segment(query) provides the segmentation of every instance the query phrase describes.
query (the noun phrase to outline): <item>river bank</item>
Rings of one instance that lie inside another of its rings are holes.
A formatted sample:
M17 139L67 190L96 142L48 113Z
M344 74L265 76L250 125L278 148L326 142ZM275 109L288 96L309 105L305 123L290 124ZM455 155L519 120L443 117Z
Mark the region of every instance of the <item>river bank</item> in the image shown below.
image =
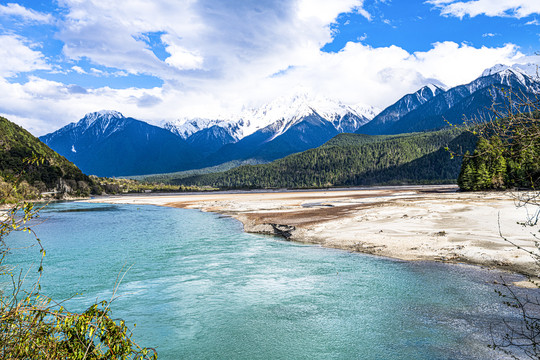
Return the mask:
M526 218L526 209L516 207L514 201L505 193L460 193L455 186L408 186L404 187L382 187L363 189L349 189L293 191L233 192L178 194L130 195L102 197L86 201L125 204L143 204L195 209L231 216L243 222L245 232L280 235L289 240L406 260L431 260L447 262L460 262L499 268L515 272L538 276L538 269L532 257L517 246L530 251L536 251L531 234L531 228L525 228L517 223Z

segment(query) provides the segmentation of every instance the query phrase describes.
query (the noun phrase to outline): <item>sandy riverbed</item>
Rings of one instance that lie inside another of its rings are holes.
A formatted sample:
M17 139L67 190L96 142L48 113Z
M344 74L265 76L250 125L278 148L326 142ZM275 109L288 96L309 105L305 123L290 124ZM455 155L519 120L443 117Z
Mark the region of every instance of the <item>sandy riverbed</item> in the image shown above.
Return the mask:
M516 222L525 220L526 209L516 207L514 201L505 193L458 193L455 186L412 186L408 187L385 187L366 189L270 192L238 192L164 195L130 195L97 198L88 201L124 204L147 204L195 209L228 215L242 221L245 231L250 232L282 235L287 239L330 247L373 254L406 260L430 260L460 262L497 267L537 276L539 270L530 255L501 238L499 232L513 243L531 251L535 251L531 230L538 232L538 228L525 228Z

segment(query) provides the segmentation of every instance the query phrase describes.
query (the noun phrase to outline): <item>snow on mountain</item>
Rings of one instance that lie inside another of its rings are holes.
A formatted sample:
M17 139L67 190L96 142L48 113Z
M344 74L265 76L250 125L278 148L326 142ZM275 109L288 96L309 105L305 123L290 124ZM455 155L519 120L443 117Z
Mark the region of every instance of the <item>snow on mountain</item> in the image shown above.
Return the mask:
M493 107L502 112L506 111L510 100L514 98L514 106L519 106L520 99L533 98L540 93L540 82L538 77L529 75L535 66L526 66L522 65L510 67L500 65L484 71L483 75L467 84L457 86L445 91L441 91L435 96L430 96L431 90L425 88L421 89L414 94L407 95L386 109L371 122L359 129L358 133L373 134L395 134L436 129L445 127L449 122L453 124L460 124L466 119L489 119L492 115L490 108ZM419 99L413 95L420 95L425 92L431 99L420 104L415 101ZM411 110L409 104L418 104Z
M285 96L278 98L271 102L258 108L245 111L241 116L243 136L247 136L274 123L278 125L275 131L274 138L286 132L289 128L308 116L316 114L325 120L333 124L339 132L355 130L362 125L366 123L374 117L378 110L372 107L366 105L360 104L353 107L324 97L312 94L306 91L301 91L289 97Z
M501 84L509 87L513 87L517 80L518 86L522 86L526 92L535 93L540 93L540 82L539 69L537 64L529 63L527 64L516 64L509 66L500 64L485 70L482 74L482 77L471 83L470 85L474 85L475 83L480 82L482 78L490 79L494 79Z
M366 119L371 120L376 116L382 111L382 109L368 105L361 103L352 106L350 107L354 110L356 114L361 115L366 118Z
M502 85L509 88L519 89L520 92L535 94L540 93L540 79L537 74L537 65L533 64L516 64L509 66L500 64L483 71L482 76L465 85L458 86L452 90L444 94L450 107L452 106L464 96L467 96L485 88L497 85ZM463 92L464 89L465 92L456 97L456 93Z
M184 140L164 129L129 117L125 117L117 111L100 111L88 114L76 123L72 123L52 133L42 136L40 140L75 164L85 173L103 176L117 176L169 172L194 166L201 157Z
M432 99L436 96L445 92L445 89L440 86L433 84L428 84L413 93L405 95L396 102L377 114L374 119L358 130L364 134L377 134L389 127L394 123L398 121L409 113Z
M111 122L115 119L125 119L124 115L117 111L111 110L103 110L99 111L86 114L80 121L75 125L83 131L87 129L93 125L97 120L99 123L99 128L103 133L107 129Z
M538 64L529 63L527 64L515 64L511 66L500 64L494 66L485 70L484 71L481 76L488 76L492 75L496 73L503 72L509 70L513 70L514 73L518 73L525 74L531 77L536 78L538 77Z
M104 136L107 132L107 136L118 130L123 126L124 122L119 120L125 120L124 115L117 111L111 110L102 110L95 112L89 113L77 122L73 122L56 131L45 136L49 141L56 137L61 137L65 134L69 134L69 137L75 141L87 131L97 137ZM74 146L71 151L76 152Z
M216 119L196 118L183 118L172 121L169 121L162 124L162 127L185 139L189 138L193 134L205 129L215 126L218 126L229 130L234 127L234 124L229 121ZM231 136L236 137L234 131L231 131Z
M185 139L202 130L217 126L223 128L236 140L244 138L260 130L267 128L274 132L273 138L278 137L306 117L316 114L333 125L339 132L353 132L358 128L372 119L380 110L370 106L362 104L351 106L320 96L313 95L306 91L300 91L291 96L280 97L267 104L257 108L246 109L237 116L233 116L226 120L221 119L217 120L199 118L189 119L185 118L165 123L161 126Z

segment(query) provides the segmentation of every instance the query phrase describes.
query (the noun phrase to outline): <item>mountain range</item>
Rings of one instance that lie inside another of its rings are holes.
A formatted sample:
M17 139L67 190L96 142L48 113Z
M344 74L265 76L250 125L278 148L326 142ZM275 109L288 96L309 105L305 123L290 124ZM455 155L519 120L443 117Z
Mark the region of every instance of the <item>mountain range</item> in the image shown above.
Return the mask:
M360 105L352 107L327 99L310 95L304 92L288 98L282 97L260 108L243 111L236 122L229 120L194 119L181 124L165 123L160 128L126 116L116 111L101 111L88 114L76 123L72 123L52 133L39 137L43 142L75 164L84 172L100 176L119 176L163 173L212 166L235 160L245 160L254 159L258 162L268 162L281 157L321 145L342 131L353 132L373 118L377 110L370 107Z
M145 173L152 173L167 172L192 168L200 158L199 154L183 139L167 130L129 117L124 117L121 113L114 111L101 111L88 114L82 119L76 123L72 123L50 134L40 137L41 141L79 167L84 173L102 176L118 176Z
M498 65L484 71L480 77L467 84L454 87L445 91L441 87L433 86L422 88L415 93L406 95L380 113L369 123L359 128L356 133L375 135L404 133L439 129L452 124L462 124L464 119L484 121L493 116L493 110L505 112L510 98L517 101L519 97L533 99L540 91L540 83L535 66L525 66L519 65L512 67Z
M485 71L480 77L469 83L448 89L432 84L423 87L414 93L406 95L382 111L366 105L349 106L340 102L302 92L290 97L281 97L259 108L245 110L237 116L227 119L184 119L173 122L167 122L158 127L123 115L115 111L104 111L88 114L77 123L72 123L50 134L40 137L42 141L74 163L86 173L104 176L116 176L154 174L213 166L233 161L255 160L260 163L268 162L291 154L318 147L340 133L353 133L375 135L405 133L439 129L452 124L462 123L464 118L489 118L489 107L495 103L503 105L508 103L508 90L515 94L530 96L540 93L540 84L532 66L520 66L508 67L500 65Z

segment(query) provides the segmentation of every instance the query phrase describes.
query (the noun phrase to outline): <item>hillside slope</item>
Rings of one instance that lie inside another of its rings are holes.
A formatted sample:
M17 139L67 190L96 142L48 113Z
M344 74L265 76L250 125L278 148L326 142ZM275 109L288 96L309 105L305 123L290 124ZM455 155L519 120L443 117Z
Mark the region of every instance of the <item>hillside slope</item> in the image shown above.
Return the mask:
M55 152L23 128L0 116L0 198L6 199L14 182L21 180L25 182L19 189L19 196L27 198L37 197L39 192L56 191L78 196L89 196L93 183L91 179L83 173L73 164ZM31 164L26 159L38 158L42 161Z
M460 153L473 148L475 140L471 134L459 129L453 129L427 133L406 134L394 136L377 136L346 134L338 135L323 146L281 159L268 164L243 166L220 173L195 176L182 179L173 180L173 183L188 185L208 185L221 188L298 188L367 185L379 184L430 183L453 182L457 179L461 164L461 158L452 159L449 152L445 150L446 146Z

